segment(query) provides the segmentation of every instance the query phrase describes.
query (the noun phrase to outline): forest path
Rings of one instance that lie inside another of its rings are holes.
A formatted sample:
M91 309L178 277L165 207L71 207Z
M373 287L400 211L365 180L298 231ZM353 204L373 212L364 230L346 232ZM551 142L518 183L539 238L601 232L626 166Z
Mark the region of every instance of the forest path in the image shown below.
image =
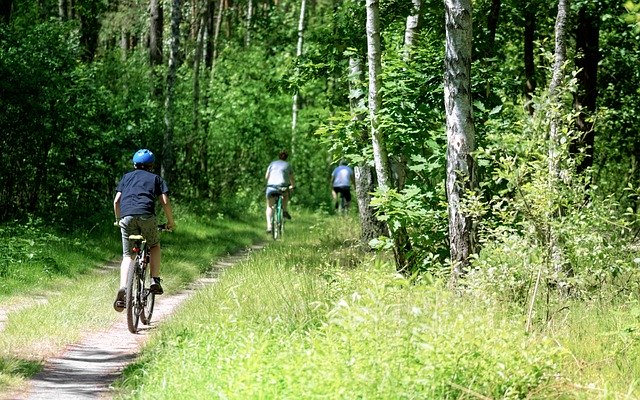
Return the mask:
M136 359L142 347L149 338L155 327L166 318L174 313L181 304L199 290L216 282L219 272L245 259L253 251L260 250L264 245L256 244L239 252L221 259L214 265L209 273L191 284L184 290L174 295L162 295L157 298L152 322L150 326L142 326L142 330L137 334L131 334L127 328L126 318L123 312L121 320L101 331L90 334L81 341L68 347L61 355L46 360L43 370L34 376L23 390L4 395L0 394L0 399L23 400L56 399L111 399L115 393L111 385L121 374L122 370Z

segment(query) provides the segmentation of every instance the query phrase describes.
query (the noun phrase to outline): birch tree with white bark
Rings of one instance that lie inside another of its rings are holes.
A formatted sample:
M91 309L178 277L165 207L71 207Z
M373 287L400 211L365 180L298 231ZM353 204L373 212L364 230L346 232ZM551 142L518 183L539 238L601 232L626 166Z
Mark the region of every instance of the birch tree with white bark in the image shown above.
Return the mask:
M560 130L561 120L559 90L564 80L563 68L566 60L566 36L567 14L569 7L569 0L559 0L555 28L555 42L554 61L549 89L550 106L549 113L550 124L548 138L548 179L550 204L548 209L549 213L547 220L550 222L548 226L548 239L549 259L556 274L563 272L564 261L557 231L554 227L553 219L559 216L560 209L554 204L554 200L560 175L561 134Z
M301 0L300 11L297 30L298 34L297 38L296 55L297 60L301 57L303 50L303 44L305 24L306 4L306 0ZM291 145L291 152L293 153L296 146L296 132L300 98L298 89L296 89L292 101L292 122L291 126L292 130Z
M162 155L161 175L170 182L172 179L172 170L174 162L173 151L173 142L175 123L175 105L176 79L179 59L180 37L181 5L181 0L172 0L171 5L170 44L170 51L168 64L167 81L167 88L165 102L165 114L164 118L165 126Z
M379 0L366 0L366 23L369 89L368 102L373 155L378 186L383 193L392 188L388 152L385 142L385 137L381 129L379 118L382 105L380 74L382 69L381 60ZM387 229L394 243L394 254L397 272L408 274L410 271L409 255L412 248L405 228L401 226L394 229L387 224Z
M375 172L367 160L363 160L354 167L355 181L355 185L361 231L361 240L364 244L368 244L372 240L386 234L386 229L384 224L375 217L374 211L371 205L371 195L375 190ZM353 120L358 121L364 121L365 114L361 111L366 109L365 96L361 86L363 74L363 62L361 58L356 55L351 55L349 59L349 71L348 75L349 85L349 98L351 115ZM363 128L361 135L362 142L367 142L369 139L369 132Z
M472 9L471 0L445 0L445 25L446 31L444 97L446 115L447 151L446 189L448 201L449 233L451 259L453 268L451 282L455 285L458 279L465 273L469 263L469 257L475 251L473 218L466 214L462 206L466 191L475 186L475 166L472 154L475 147L475 137L471 91L472 29Z

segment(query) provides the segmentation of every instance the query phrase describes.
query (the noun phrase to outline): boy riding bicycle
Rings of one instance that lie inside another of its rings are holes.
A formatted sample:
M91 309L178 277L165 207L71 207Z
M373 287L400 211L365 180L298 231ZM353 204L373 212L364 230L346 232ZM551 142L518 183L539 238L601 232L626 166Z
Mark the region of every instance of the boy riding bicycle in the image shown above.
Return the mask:
M153 282L150 287L151 292L158 295L163 293L159 278L161 252L155 212L155 200L159 199L167 219L166 229L170 230L174 229L175 225L168 195L169 189L163 178L151 172L155 161L155 157L152 152L146 149L141 149L135 153L132 159L134 166L134 170L125 174L117 186L114 201L114 211L117 223L121 230L123 254L120 270L120 285L114 305L116 311L121 312L125 307L126 280L129 267L134 258L129 240L130 235L140 234L144 236L150 248L150 271Z

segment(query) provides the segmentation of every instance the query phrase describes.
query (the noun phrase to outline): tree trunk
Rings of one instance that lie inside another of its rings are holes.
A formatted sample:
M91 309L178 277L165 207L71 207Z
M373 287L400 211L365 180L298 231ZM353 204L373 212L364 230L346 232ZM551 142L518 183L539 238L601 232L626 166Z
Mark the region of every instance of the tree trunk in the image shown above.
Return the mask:
M253 15L253 0L248 0L247 10L246 21L245 44L245 47L248 47L250 45L251 37L252 13Z
M204 35L206 28L205 20L205 15L202 15L197 36L193 67L193 102L192 113L193 123L192 128L194 137L198 137L200 126L200 77L201 63L204 45Z
M150 15L149 46L149 59L150 61L153 84L153 98L159 101L162 97L163 89L162 78L157 68L163 64L163 52L162 48L163 38L163 34L164 14L161 0L150 0Z
M501 6L501 0L492 0L490 14L489 12L487 23L487 28L488 32L487 41L486 58L491 58L495 53L494 49L495 43L495 39L500 12Z
M211 82L213 82L215 66L216 61L218 54L219 35L222 23L222 15L224 8L224 0L219 0L218 7L216 11L216 16L214 22L214 30L212 39L213 43L211 74Z
M155 67L163 64L162 44L163 38L163 11L162 2L159 0L150 0L150 20L149 43L149 57L151 66Z
M172 0L170 33L171 31L170 44L170 52L167 79L167 90L165 104L165 131L163 143L161 175L168 181L172 182L172 171L174 162L173 153L174 120L175 106L175 85L178 65L180 38L180 21L181 19L180 0Z
M98 45L98 37L100 29L100 16L96 6L89 6L85 3L85 7L81 7L79 12L80 30L80 41L83 47L83 60L90 63L94 58Z
M577 126L580 136L571 143L570 152L575 155L583 151L583 157L578 164L576 171L579 175L593 165L595 134L591 117L595 114L598 94L597 83L598 64L600 59L599 48L599 16L595 11L591 12L587 10L587 6L582 6L578 15L578 25L576 29L576 44L578 56L576 63L579 69L577 75L579 90L573 102L578 113Z
M382 190L390 189L390 172L387 148L384 139L378 120L382 102L380 90L381 56L380 46L379 9L379 0L366 0L366 7L367 14L366 21L369 74L369 99L368 103L370 120L373 154L378 184ZM394 254L396 266L396 270L404 274L409 274L409 256L411 249L411 245L404 226L394 230L388 225L387 228L394 243Z
M549 88L549 93L551 104L550 126L548 140L548 175L549 197L554 198L552 194L557 192L557 184L559 180L560 172L560 162L559 158L560 154L560 118L559 111L553 110L560 110L559 103L560 102L558 90L563 82L564 76L563 68L566 58L566 25L568 5L568 0L559 0L557 16L555 26L555 46L554 63L552 73L552 77ZM548 253L549 260L556 275L560 275L564 270L564 258L559 241L559 234L551 222L548 227ZM549 204L549 212L554 214L549 214L547 220L551 221L557 217L560 209L554 204Z
M66 21L68 18L68 4L67 0L58 0L58 16L61 21ZM0 0L4 2L6 0Z
M526 108L530 115L532 115L534 111L531 101L536 88L534 55L534 47L536 24L536 14L532 4L528 3L524 8L524 46L523 51L525 78L525 95L527 99Z
M416 36L419 32L421 25L421 14L422 0L412 0L413 7L411 15L408 16L406 20L403 51L404 51L403 57L405 62L409 63L410 62ZM405 186L408 173L407 160L406 153L402 152L391 161L392 165L392 174L394 178L395 187L399 190L402 190Z
M409 60L411 56L411 52L413 48L416 34L418 33L420 28L421 22L420 18L422 1L420 0L412 0L413 7L411 15L408 16L406 20L405 34L404 37L404 59Z
M355 178L355 186L361 230L361 241L365 246L373 239L381 236L387 234L384 224L375 217L373 209L371 206L371 193L373 193L376 187L374 171L366 160L361 162L354 168ZM351 55L349 62L349 97L351 113L354 120L362 121L366 115L361 111L365 108L364 94L361 87L363 72L361 59ZM360 137L363 143L368 142L368 132L364 129Z
M382 101L381 100L379 77L381 70L380 37L379 22L379 4L378 0L366 0L367 14L366 27L367 35L369 82L369 97L368 104L371 129L371 135L376 173L379 186L386 189L390 188L390 174L388 156L384 138L380 129L378 119Z
M301 0L301 4L298 25L298 39L297 41L296 56L298 60L301 57L303 48L303 38L305 22L306 0ZM291 153L295 152L296 143L296 139L297 119L299 108L299 92L297 87L293 96L292 107L292 125L291 148Z
M444 96L446 115L447 143L447 170L446 189L448 198L449 232L451 259L453 268L452 275L452 284L456 284L458 279L466 273L471 254L475 252L474 225L471 217L464 214L460 208L466 190L473 188L475 184L475 165L471 154L475 146L475 137L471 96L470 76L472 41L472 15L471 0L445 0L446 16L446 42Z

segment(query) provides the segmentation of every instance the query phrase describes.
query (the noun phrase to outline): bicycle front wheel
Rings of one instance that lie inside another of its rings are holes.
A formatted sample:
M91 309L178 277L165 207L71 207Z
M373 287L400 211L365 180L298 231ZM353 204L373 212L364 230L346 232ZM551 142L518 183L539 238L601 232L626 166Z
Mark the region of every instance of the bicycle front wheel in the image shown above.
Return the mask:
M138 333L138 325L140 313L140 296L142 288L140 282L138 271L140 267L141 258L137 257L136 258L129 268L127 277L126 296L126 307L128 328L131 333Z
M276 239L281 238L282 234L282 223L283 219L282 210L282 197L278 197L277 202L275 213L275 219L273 229L274 235L274 239Z
M272 213L271 218L271 228L272 236L274 240L277 240L279 236L278 227L278 216L279 204L280 198L276 199L276 204Z
M142 270L140 279L142 283L142 287L141 302L142 307L140 317L142 323L146 325L150 325L151 319L153 312L155 300L155 294L150 292L150 284L146 284L147 280L147 269L145 266Z
M153 313L155 301L155 294L150 292L149 288L144 288L145 297L143 309L141 316L142 323L146 325L150 325Z

